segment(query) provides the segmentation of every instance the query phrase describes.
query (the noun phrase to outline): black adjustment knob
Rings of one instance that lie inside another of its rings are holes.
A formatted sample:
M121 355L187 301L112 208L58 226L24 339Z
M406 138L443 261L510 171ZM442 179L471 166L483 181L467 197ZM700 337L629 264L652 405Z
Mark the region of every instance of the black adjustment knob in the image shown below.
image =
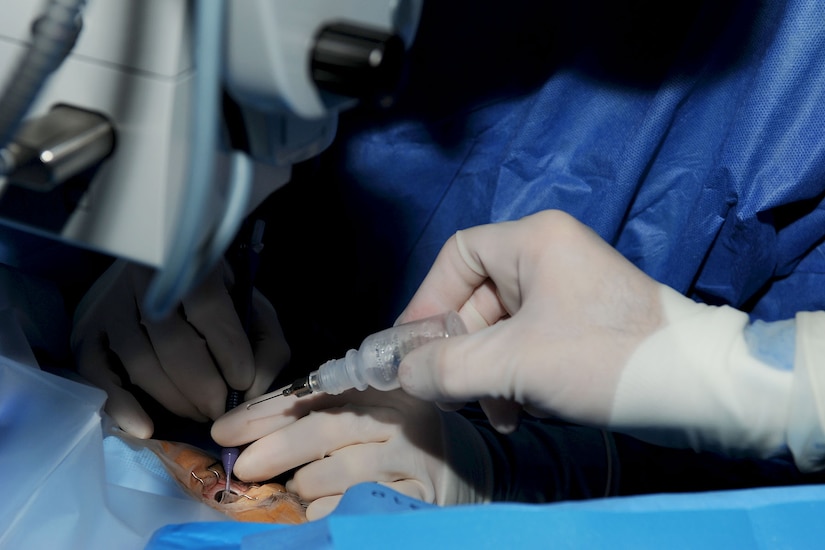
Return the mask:
M311 73L314 81L320 89L345 96L363 99L391 94L398 86L403 68L405 51L403 42L398 36L378 30L345 23L335 23L324 28L316 35L311 60Z

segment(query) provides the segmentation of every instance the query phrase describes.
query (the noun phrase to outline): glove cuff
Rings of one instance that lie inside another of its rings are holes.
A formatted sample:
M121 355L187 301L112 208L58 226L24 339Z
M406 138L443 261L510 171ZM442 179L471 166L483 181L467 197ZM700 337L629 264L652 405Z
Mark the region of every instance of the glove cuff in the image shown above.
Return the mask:
M791 364L777 364L746 340L747 314L726 306L718 307L697 303L667 287L660 286L665 325L645 340L633 354L620 376L611 413L610 427L657 444L723 452L730 455L757 455L765 457L787 452L786 438L794 373Z
M490 502L493 488L492 463L486 444L472 423L458 413L450 412L442 412L442 434L445 453L444 470L439 477L440 481L436 495L437 505L473 504Z
M796 351L792 405L788 425L788 443L798 469L804 472L816 471L825 468L825 312L801 312L797 314Z

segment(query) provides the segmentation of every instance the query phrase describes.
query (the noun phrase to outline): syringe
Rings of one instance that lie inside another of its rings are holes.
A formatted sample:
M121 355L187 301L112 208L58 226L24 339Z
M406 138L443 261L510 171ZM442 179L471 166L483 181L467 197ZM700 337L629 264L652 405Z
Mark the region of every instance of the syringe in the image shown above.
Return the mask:
M344 357L328 361L306 376L300 378L279 392L247 405L247 410L255 405L276 397L293 395L301 397L318 392L322 392L336 395L353 388L362 391L369 386L385 392L400 387L397 374L399 365L404 356L413 349L433 340L466 334L467 330L460 316L454 310L445 313L392 327L368 336L357 350L353 349L349 350Z

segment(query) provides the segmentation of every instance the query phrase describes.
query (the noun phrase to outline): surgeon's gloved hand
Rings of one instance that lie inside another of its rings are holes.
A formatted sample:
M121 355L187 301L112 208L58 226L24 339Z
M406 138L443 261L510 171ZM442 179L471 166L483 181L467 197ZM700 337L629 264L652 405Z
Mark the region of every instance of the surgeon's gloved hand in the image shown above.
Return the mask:
M555 415L570 421L612 428L661 444L723 451L732 454L769 456L791 448L799 467L810 468L814 443L823 441L815 396L808 379L793 370L793 320L767 330L749 326L747 314L730 308L699 304L649 278L584 225L560 211L545 211L513 222L485 225L459 232L446 243L424 281L398 321L405 322L454 308L461 314L471 334L429 343L409 353L399 365L400 386L413 396L447 403L479 400L492 423L502 432L515 428L520 406L537 415Z
M299 467L286 487L309 503L306 516L311 520L330 514L347 488L362 482L373 481L382 483L404 494L428 502L443 505L488 501L492 490L490 456L481 436L469 422L457 413L445 413L431 403L420 401L400 391L382 392L369 388L363 392L351 390L340 395L315 394L303 397L278 397L250 407L241 404L213 424L212 437L222 446L239 446L252 443L239 455L233 473L244 481L262 481Z
M132 394L125 389L124 375L175 415L199 421L218 418L224 412L228 386L245 392L246 399L260 395L267 390L290 356L276 313L265 297L256 291L253 297L249 338L245 333L230 296L231 273L223 263L185 298L178 309L160 322L150 322L143 311L143 297L153 275L153 270L117 259L83 297L75 313L71 342L79 373L108 394L106 410L122 429L138 437L149 438L155 429L152 421Z
M452 308L460 313L471 334L431 343L409 353L400 363L399 378L403 388L413 395L442 402L482 400L482 406L495 427L506 433L516 427L519 405L538 415L554 414L577 421L604 426L608 421L619 378L633 351L662 325L658 284L638 270L588 228L560 211L546 211L512 222L485 225L461 231L448 240L422 284L397 322L405 322Z

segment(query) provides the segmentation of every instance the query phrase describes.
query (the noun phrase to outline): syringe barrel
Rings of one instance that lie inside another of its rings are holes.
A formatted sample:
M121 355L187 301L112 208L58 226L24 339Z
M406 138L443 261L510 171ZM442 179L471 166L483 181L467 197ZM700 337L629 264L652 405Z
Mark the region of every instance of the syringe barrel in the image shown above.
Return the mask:
M445 313L392 327L371 335L364 340L358 350L349 350L344 358L329 361L319 368L315 377L311 376L310 382L317 382L318 390L333 394L338 394L352 387L363 391L368 385L385 392L400 387L397 376L399 363L409 351L436 339L466 334L467 330L459 315L454 310Z

